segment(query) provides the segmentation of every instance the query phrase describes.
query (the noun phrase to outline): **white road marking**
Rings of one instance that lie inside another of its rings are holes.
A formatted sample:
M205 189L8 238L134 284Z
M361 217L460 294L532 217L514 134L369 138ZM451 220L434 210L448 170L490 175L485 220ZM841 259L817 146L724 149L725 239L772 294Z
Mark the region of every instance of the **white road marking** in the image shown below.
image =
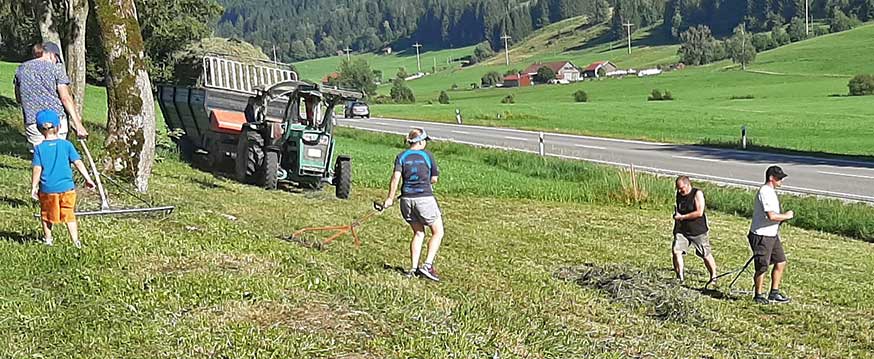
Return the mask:
M462 131L452 130L452 133L467 135L468 135L472 134L470 132Z
M578 144L573 145L576 147L591 149L600 150L606 150L606 148L605 147L595 146L586 145Z
M850 177L868 179L874 179L874 177L870 176L861 175L849 174L835 172L819 171L817 172L821 174L822 174L838 176Z
M505 136L503 138L505 139L519 141L528 141L529 139L517 137Z
M692 160L702 161L711 162L722 162L722 160L703 158L694 157L688 156L682 156L676 155L678 156L671 156L674 158Z

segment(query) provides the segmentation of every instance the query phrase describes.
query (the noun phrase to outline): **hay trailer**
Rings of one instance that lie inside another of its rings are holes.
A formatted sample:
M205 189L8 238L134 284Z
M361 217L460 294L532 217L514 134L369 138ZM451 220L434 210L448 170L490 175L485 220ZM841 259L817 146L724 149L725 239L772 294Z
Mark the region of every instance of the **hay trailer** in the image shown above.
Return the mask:
M202 73L195 86L187 86L163 84L157 86L157 96L166 123L183 158L195 166L218 173L231 174L240 182L258 185L267 189L275 189L289 185L312 189L321 189L324 184L335 185L337 198L348 198L351 191L351 157L340 155L334 162L333 112L336 105L363 97L360 92L337 89L300 81L296 73L280 64L270 63L245 63L215 56L204 56Z

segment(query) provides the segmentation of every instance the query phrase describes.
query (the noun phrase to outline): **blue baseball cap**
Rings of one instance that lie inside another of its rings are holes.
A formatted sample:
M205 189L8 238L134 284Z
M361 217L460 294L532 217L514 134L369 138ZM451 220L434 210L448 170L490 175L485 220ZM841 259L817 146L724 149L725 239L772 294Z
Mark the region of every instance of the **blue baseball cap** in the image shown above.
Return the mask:
M51 53L55 55L58 60L58 62L63 63L63 57L61 56L61 52L60 47L55 43L51 42L47 42L43 44L43 48L45 52Z
M36 115L36 124L39 129L43 129L60 128L60 119L58 115L54 110L47 109L39 111Z

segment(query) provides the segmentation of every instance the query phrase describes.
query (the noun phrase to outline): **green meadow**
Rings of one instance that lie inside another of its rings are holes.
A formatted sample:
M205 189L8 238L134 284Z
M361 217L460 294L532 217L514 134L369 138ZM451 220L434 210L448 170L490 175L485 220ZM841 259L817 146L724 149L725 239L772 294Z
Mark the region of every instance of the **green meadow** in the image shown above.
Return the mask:
M783 289L794 299L793 305L755 306L747 293L730 296L700 290L707 274L699 260L687 256L687 284L673 282L669 255L672 193L670 179L641 176L642 195L635 201L629 193L627 175L613 168L437 142L431 146L443 170L436 189L445 216L447 235L436 264L444 282L404 278L398 271L406 267L409 231L394 207L358 229L364 243L357 249L348 235L327 246L318 244L327 234L287 240L292 232L303 227L346 224L371 210L371 202L383 198L393 157L401 150L399 138L347 130L339 132L339 152L353 155L353 199L338 201L330 192L269 192L199 171L180 161L173 148L161 145L148 199L178 207L170 217L81 218L84 249L76 251L61 229L52 248L37 242L39 225L32 217L38 206L29 199L29 164L21 135L19 111L12 106L8 77L15 64L0 64L0 191L0 298L1 357L247 358L256 357L303 358L510 358L741 357L822 358L869 357L874 350L874 335L870 324L874 314L874 249L868 242L791 225L782 227L790 263ZM704 187L716 211L710 211L713 244L720 271L738 268L747 258L745 203L750 204L749 191ZM872 222L869 207L784 198L803 217L818 210L859 219L859 229ZM93 132L92 144L102 143L105 100L99 88L91 87L86 101L87 125ZM92 192L80 191L82 209L99 205ZM748 290L751 279L748 272L734 289ZM109 188L114 201L125 202L123 192Z

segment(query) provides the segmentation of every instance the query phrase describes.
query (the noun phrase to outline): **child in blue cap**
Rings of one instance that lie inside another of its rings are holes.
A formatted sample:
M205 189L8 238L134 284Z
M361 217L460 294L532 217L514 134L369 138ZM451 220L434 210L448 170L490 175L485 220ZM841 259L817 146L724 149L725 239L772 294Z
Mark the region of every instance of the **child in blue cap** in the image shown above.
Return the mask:
M87 188L91 188L95 186L82 160L72 143L59 137L60 118L54 110L42 110L36 114L36 124L38 129L46 139L35 147L32 162L33 169L32 178L32 197L40 202L42 224L45 236L45 242L48 246L53 244L52 228L56 224L65 223L75 246L81 249L81 243L78 236L78 228L74 212L76 200L75 186L71 166L71 162L85 179Z

